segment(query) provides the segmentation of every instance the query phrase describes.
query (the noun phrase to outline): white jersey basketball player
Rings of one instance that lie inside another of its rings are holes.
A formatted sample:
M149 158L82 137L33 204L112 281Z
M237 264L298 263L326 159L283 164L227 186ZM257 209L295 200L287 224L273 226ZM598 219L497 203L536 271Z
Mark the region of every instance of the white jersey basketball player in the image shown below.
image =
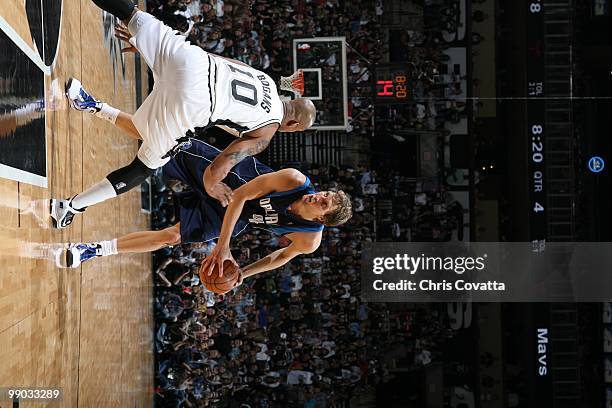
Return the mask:
M91 0L97 5L122 20L127 27L117 29L117 36L132 45L125 51L139 51L153 73L155 83L151 93L132 116L96 99L83 89L79 81L73 78L67 82L66 90L71 106L77 110L93 113L126 131L132 137L143 141L134 162L111 173L103 180L69 199L52 199L50 203L51 217L55 228L64 228L71 224L75 214L82 212L89 206L119 195L142 183L155 169L164 165L180 147L186 132L198 127L220 126L238 137L207 168L204 178L205 191L225 206L231 201L232 191L222 181L233 166L247 156L256 154L265 149L276 131L289 132L302 131L313 125L316 113L311 100L301 99L283 102L279 98L276 85L268 75L240 62L211 54L185 41L184 37L149 14L138 10L130 0Z
M209 54L213 63L212 77L210 82L212 86L211 90L213 103L211 123L217 125L222 125L237 137L265 126L273 124L280 125L284 114L282 104L274 81L265 73L220 57Z

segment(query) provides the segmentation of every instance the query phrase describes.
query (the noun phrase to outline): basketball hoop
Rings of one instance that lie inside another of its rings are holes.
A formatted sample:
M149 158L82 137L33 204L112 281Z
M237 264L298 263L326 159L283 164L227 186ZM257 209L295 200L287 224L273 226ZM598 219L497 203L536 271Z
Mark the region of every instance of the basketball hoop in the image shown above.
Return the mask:
M298 70L288 77L281 76L280 81L280 89L294 93L297 97L301 97L304 93L304 74L302 70Z

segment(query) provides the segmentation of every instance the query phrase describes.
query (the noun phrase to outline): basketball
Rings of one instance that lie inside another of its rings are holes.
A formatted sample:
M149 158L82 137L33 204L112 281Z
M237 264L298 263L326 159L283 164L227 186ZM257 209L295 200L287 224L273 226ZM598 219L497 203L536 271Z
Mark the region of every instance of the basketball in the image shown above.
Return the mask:
M211 275L209 275L200 267L199 275L201 281L209 291L219 294L224 294L231 290L235 285L239 278L239 270L231 261L227 260L224 263L223 272L223 276L219 276L218 266L216 264Z

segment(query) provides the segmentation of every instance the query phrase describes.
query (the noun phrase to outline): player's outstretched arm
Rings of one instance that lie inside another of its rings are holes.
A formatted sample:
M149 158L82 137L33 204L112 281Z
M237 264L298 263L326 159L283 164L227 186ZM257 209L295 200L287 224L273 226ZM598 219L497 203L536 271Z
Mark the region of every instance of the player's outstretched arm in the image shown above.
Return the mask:
M244 136L232 142L224 151L220 153L206 169L203 178L203 183L208 195L220 201L223 206L227 206L232 199L231 190L226 186L222 182L232 168L246 157L254 155L262 151L267 147L274 132L268 132L260 134L256 137Z
M223 272L223 264L225 260L229 260L235 264L236 263L231 254L229 247L232 233L242 211L246 201L257 198L276 191L288 191L302 185L306 181L306 177L300 172L294 169L284 169L279 171L259 176L235 190L233 199L228 206L224 216L219 238L217 244L211 253L205 260L202 265L203 271L205 271L210 275L217 264L219 268L219 275L222 276Z
M265 257L250 264L242 269L242 279L264 272L276 269L284 265L295 257L300 255L314 252L319 247L321 240L322 232L312 232L294 233L287 235L291 240L291 244L270 254Z

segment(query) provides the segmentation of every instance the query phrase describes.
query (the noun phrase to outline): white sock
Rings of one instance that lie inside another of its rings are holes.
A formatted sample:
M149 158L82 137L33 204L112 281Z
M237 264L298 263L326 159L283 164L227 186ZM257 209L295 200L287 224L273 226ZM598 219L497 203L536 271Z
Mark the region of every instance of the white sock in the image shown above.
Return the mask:
M118 254L117 243L117 239L112 239L114 240L100 241L99 243L101 246L101 256L108 256Z
M120 110L115 108L111 106L106 103L101 103L101 107L99 111L95 114L96 116L105 120L113 124L115 124L118 116L120 112Z
M72 200L71 207L76 210L80 210L84 208L104 201L117 196L116 192L111 183L106 178L95 184L85 191L75 196Z

